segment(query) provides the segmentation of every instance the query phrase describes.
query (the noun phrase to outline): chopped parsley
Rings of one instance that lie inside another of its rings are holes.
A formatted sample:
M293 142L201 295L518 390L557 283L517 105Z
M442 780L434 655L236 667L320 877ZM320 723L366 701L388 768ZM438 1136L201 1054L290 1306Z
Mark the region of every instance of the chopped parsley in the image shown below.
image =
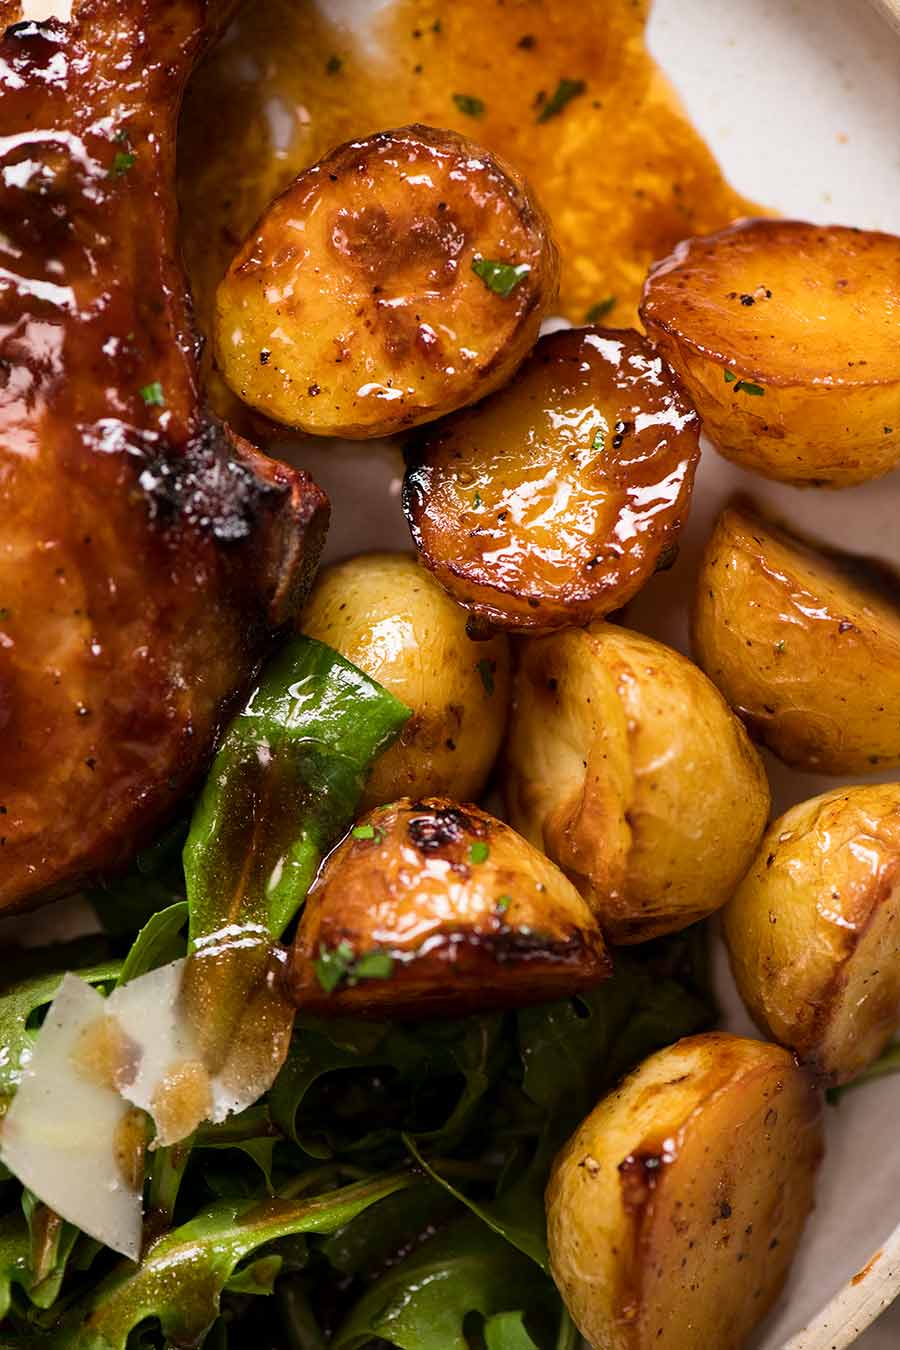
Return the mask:
M571 101L585 91L586 85L585 80L562 77L559 82L555 91L542 105L536 119L537 123L543 123L560 114Z
M598 429L593 436L591 444L591 448L596 451L603 451L605 448L605 433L603 429Z
M512 264L484 258L475 258L472 263L472 270L484 283L487 288L502 298L507 298L532 268L527 264Z
M736 394L742 392L750 396L762 396L766 393L764 387L752 381L737 378L733 371L725 368L724 375L725 384L734 385L732 393Z
M474 118L481 118L487 109L483 100L473 95L457 93L452 96L457 108L465 115Z
M781 639L773 645L776 652L780 653L784 653L786 647L786 643L784 639Z
M330 75L338 74L341 71L343 63L341 58L333 53L328 59L325 66L326 73Z
M139 389L140 396L146 406L165 406L165 401L164 392L161 383L157 380Z
M388 953L377 951L368 952L356 959L352 945L347 940L343 940L333 949L322 947L314 964L317 979L325 993L332 993L344 979L351 985L362 979L387 979L393 974L394 960Z
M511 896L507 895L502 895L497 899L495 908L497 912L502 913L508 909L511 903Z
M132 167L136 161L136 154L131 151L117 151L113 159L109 174L110 177L120 177L127 173Z
M384 837L382 831L371 824L363 824L355 827L352 831L352 837L356 839L365 840L373 840L380 843Z
M469 851L469 860L475 864L481 864L488 860L490 853L489 845L484 840L477 840L471 844Z
M610 294L597 302L585 313L585 322L591 324L595 323L607 315L617 305L617 296Z
M10 618L10 610L6 607L0 607L0 622L4 622Z
M489 696L493 694L495 690L494 671L496 667L496 663L486 658L482 658L477 664L477 669L486 692Z
M479 492L476 490L473 497L473 505L475 509L479 509L482 505L482 499Z

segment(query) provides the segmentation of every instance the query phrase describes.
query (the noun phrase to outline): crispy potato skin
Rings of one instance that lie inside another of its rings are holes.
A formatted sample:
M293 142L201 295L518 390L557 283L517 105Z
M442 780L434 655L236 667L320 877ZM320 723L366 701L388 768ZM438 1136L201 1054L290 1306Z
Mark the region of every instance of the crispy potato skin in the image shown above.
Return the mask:
M509 818L514 827L562 867L588 901L613 943L634 943L680 929L718 909L730 897L751 862L768 817L769 789L763 766L744 729L710 681L682 655L644 636L613 625L601 623L521 643L507 746L506 798Z
M814 772L855 774L900 761L900 578L868 560L819 551L743 507L722 512L707 546L697 584L692 623L693 646L699 663L742 718L752 734L792 767Z
M415 542L426 563L455 598L480 617L500 627L536 631L587 623L622 606L673 553L677 536L687 514L699 450L699 420L671 372L642 337L634 332L583 328L544 335L512 384L478 407L466 411L419 435L410 449L403 503Z
M650 271L639 310L648 334L682 378L703 419L706 432L723 455L766 476L791 483L841 487L881 476L900 463L900 365L894 316L900 303L900 238L882 233L777 220L748 220L706 237L686 240ZM762 387L764 394L748 393L739 381Z
M275 420L318 435L363 438L390 435L438 417L486 395L507 381L535 342L541 319L557 297L559 264L547 221L520 174L488 152L454 132L414 125L345 144L302 173L268 208L232 262L217 294L215 333L217 360L228 384L242 400ZM528 268L507 296L496 293L472 269L479 258Z
M772 826L762 843L756 861L723 914L724 930L736 982L748 1009L764 1032L792 1049L830 1083L847 1082L878 1056L900 1023L900 783L850 787L831 792L794 807Z
M376 761L361 804L364 809L405 796L443 795L462 801L480 797L500 745L506 721L510 685L508 640L503 634L476 643L466 635L466 614L412 555L397 553L362 554L320 572L301 620L302 631L334 647L414 710L399 739Z
M650 1057L591 1113L556 1159L547 1192L548 1237L553 1275L575 1323L596 1350L736 1350L778 1296L813 1202L815 1174L823 1152L820 1097L789 1054L775 1046L719 1032L684 1039Z
M330 856L308 898L292 952L289 981L297 1006L320 1013L388 1017L446 1015L551 1000L601 982L612 970L601 934L585 902L560 871L507 825L473 806L435 797L416 803L407 798L372 811ZM357 957L375 951L390 954L394 963L390 978L345 982L329 994L322 988L313 963L323 950L331 952L344 942ZM358 836L370 826L373 837Z

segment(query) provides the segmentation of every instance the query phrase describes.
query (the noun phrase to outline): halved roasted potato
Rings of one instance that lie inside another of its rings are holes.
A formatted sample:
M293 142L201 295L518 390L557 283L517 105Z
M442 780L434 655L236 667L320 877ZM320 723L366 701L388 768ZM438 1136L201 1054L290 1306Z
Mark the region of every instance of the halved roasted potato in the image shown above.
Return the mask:
M413 710L398 740L375 763L362 800L363 809L404 796L443 795L464 801L481 795L499 747L506 721L509 691L509 643L503 634L477 643L466 634L466 614L412 555L398 553L362 554L320 571L301 620L302 631L337 649Z
M756 861L723 914L725 936L738 989L754 1019L765 1032L794 1051L831 1082L847 1082L877 1057L900 1023L900 783L842 788L797 805L775 822L763 840Z
M548 1236L553 1275L576 1325L593 1346L607 1350L736 1350L778 1297L813 1202L815 1177L823 1151L820 1098L790 1055L776 1046L720 1033L685 1038L650 1057L589 1115L556 1160L547 1191Z
M544 335L513 383L480 406L446 420L417 437L410 448L403 507L423 559L455 599L487 621L506 628L540 630L588 622L623 605L659 567L672 564L679 530L686 518L699 451L699 420L668 368L637 332L582 328Z
M753 735L793 767L815 772L856 774L875 767L900 763L900 577L884 565L813 547L743 507L723 511L708 543L698 579L693 616L693 646L700 664L742 718Z
M768 817L769 789L763 766L744 729L711 682L682 655L647 637L607 623L522 642L514 690L507 749L506 801L512 825L562 867L588 901L608 938L615 943L634 943L686 927L724 905L751 863Z
M306 171L268 208L236 256L217 292L215 335L217 361L229 385L240 398L277 421L320 435L360 438L390 435L475 401L505 383L534 343L541 319L557 296L558 260L546 219L521 176L486 150L453 132L413 125L342 145Z
M556 867L505 824L472 805L460 805L443 797L414 802L406 798L368 813L329 857L309 896L292 950L289 983L299 1007L322 1013L422 1017L551 1000L601 982L612 972L603 939L586 903Z
M840 487L878 477L900 463L900 361L896 317L900 301L900 238L882 233L778 219L741 221L716 234L687 240L649 272L640 311L648 334L683 380L717 449L743 466L784 482Z

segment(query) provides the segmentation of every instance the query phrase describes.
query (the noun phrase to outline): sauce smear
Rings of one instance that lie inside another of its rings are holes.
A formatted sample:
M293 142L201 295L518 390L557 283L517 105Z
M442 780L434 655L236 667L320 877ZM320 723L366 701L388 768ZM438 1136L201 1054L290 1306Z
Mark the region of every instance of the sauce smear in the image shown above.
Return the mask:
M673 89L646 49L644 38L650 0L583 0L578 6L531 0L345 0L259 0L247 6L193 78L182 123L179 160L186 254L201 324L209 332L215 289L237 247L267 204L297 173L342 141L416 121L458 130L511 161L527 178L550 216L563 261L560 310L573 322L596 321L620 326L637 324L636 305L647 267L687 235L709 232L740 216L764 212L730 188L708 148L684 115Z

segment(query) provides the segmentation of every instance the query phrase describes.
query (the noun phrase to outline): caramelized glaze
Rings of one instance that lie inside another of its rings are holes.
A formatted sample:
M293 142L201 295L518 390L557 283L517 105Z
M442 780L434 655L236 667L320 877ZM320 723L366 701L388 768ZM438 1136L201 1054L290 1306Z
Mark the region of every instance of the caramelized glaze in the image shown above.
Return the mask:
M17 23L0 40L0 477L0 908L74 889L85 877L122 861L174 805L202 767L228 698L251 676L268 639L302 594L324 530L327 502L306 476L266 459L205 414L198 381L197 348L175 242L174 135L182 88L208 28L224 8L207 0L82 0L71 22ZM0 22L16 17L18 6L0 3Z
M332 0L258 0L246 8L191 82L182 127L181 181L186 253L202 324L209 330L215 288L240 243L266 205L300 171L342 141L415 121L456 129L508 159L527 178L550 217L563 259L561 311L578 323L599 304L618 326L634 323L641 285L649 264L687 235L707 232L760 209L729 188L705 144L688 122L667 80L644 47L649 0L585 0L580 4L552 4L539 0L401 0L342 7L347 21L340 23ZM565 103L565 93L585 86Z

